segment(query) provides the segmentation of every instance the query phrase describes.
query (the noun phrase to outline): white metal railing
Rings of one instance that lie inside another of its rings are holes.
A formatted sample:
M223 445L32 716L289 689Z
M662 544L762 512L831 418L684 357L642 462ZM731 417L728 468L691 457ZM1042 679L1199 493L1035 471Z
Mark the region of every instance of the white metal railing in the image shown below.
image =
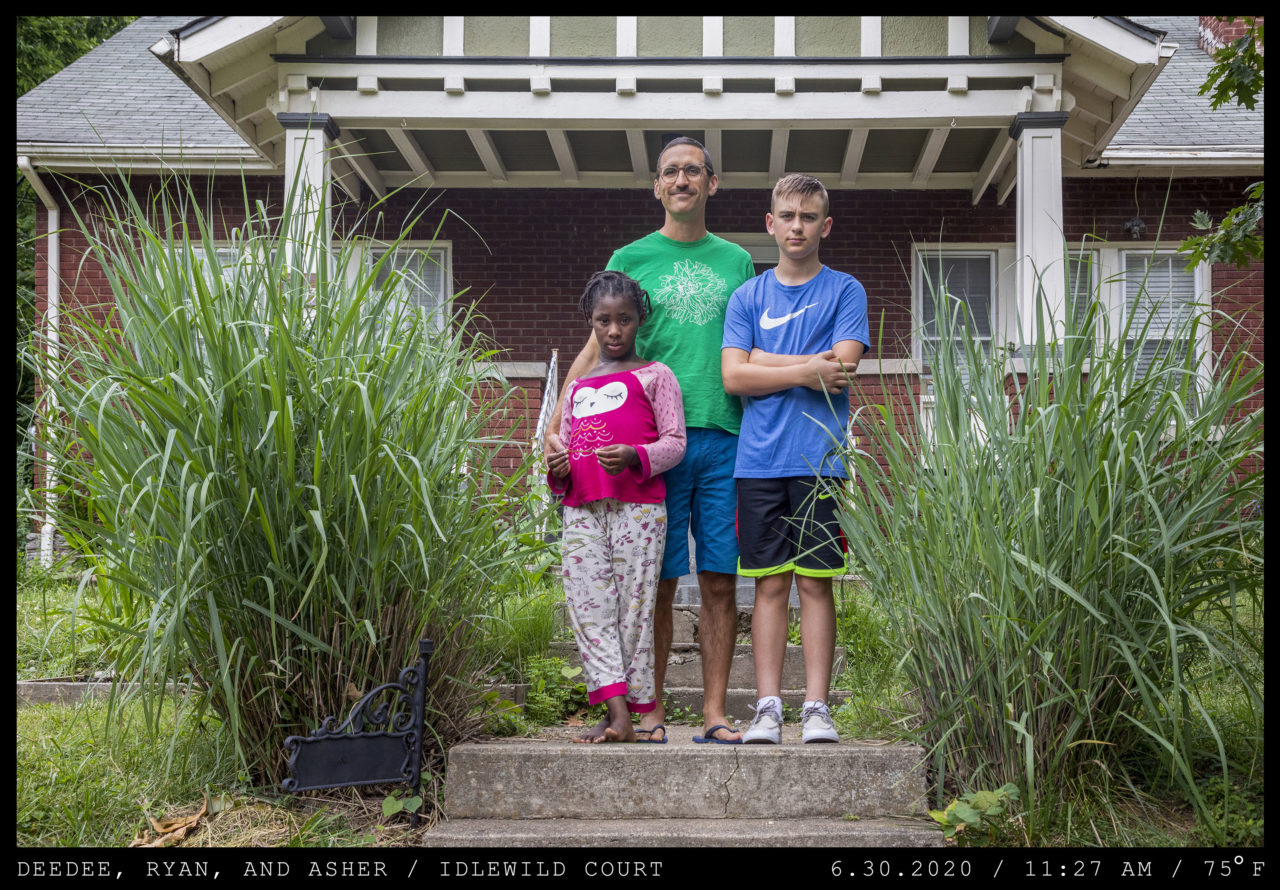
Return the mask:
M558 349L553 349L544 384L538 418L531 446L535 455L541 453L544 434L555 408L558 398ZM535 468L531 473L530 486L542 504L549 505L551 501L551 495L546 480L545 473L541 471L541 464L535 464ZM545 522L539 531L544 537L547 531Z

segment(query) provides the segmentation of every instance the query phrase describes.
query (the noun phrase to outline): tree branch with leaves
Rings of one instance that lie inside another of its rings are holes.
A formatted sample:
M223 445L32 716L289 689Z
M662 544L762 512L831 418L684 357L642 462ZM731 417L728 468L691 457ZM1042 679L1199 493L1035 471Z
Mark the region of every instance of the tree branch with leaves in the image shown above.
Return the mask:
M1264 259L1263 238L1259 231L1264 215L1264 181L1251 184L1246 191L1247 201L1227 213L1216 229L1213 220L1206 211L1198 210L1193 214L1192 227L1210 234L1187 237L1179 246L1179 252L1189 255L1188 270L1202 263L1229 263L1244 269L1254 260ZM1264 85L1264 27L1261 18L1247 16L1242 18L1246 27L1245 34L1213 52L1214 66L1199 91L1200 95L1211 94L1210 107L1215 110L1233 101L1249 110L1254 110ZM1233 22L1237 16L1218 17L1220 21Z

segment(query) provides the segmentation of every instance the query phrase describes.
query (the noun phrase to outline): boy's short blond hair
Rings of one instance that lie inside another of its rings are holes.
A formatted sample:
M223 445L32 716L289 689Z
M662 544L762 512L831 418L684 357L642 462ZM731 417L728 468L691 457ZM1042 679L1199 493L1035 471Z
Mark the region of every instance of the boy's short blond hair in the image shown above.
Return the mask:
M828 192L820 180L807 174L799 173L793 173L783 177L778 181L773 190L771 200L771 213L774 209L779 199L794 196L804 199L816 194L821 196L823 209L822 214L824 219L830 215L830 208Z

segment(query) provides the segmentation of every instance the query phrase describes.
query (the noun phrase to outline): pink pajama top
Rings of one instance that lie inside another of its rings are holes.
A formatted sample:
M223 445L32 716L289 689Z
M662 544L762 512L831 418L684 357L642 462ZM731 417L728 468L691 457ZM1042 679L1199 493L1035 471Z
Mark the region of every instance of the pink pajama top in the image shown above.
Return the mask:
M686 439L681 391L673 372L663 363L652 362L635 369L578 379L572 384L564 401L562 426L569 434L562 439L569 454L570 472L563 480L548 473L550 490L564 495L563 504L574 507L605 498L634 503L659 503L665 499L665 483L660 474L680 463L685 451ZM609 475L599 466L595 449L614 444L634 445L640 461L638 466L629 466L617 475Z

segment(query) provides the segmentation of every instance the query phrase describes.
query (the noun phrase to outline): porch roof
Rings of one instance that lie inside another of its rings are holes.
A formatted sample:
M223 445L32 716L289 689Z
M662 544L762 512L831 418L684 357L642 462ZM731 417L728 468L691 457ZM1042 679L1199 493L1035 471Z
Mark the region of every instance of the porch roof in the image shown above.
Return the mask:
M555 57L530 55L431 57L333 53L343 39L361 40L354 16L143 18L18 101L18 150L42 166L84 170L107 157L126 160L135 170L150 165L201 169L242 162L252 169L280 171L284 153L278 112L326 112L339 127L340 177L378 194L396 186L513 187L648 187L660 142L673 132L695 135L711 148L726 187L767 187L789 168L815 173L833 188L965 188L975 201L992 185L1002 201L1012 190L1017 171L1008 126L1023 111L1069 111L1063 139L1064 175L1089 175L1099 160L1144 146L1134 109L1145 96L1185 93L1191 72L1156 94L1169 59L1204 53L1180 36L1176 55L1162 33L1175 17L1129 20L1118 17L1015 17L991 22L1035 52L994 55L820 57ZM1196 118L1189 130L1213 134L1230 125Z

